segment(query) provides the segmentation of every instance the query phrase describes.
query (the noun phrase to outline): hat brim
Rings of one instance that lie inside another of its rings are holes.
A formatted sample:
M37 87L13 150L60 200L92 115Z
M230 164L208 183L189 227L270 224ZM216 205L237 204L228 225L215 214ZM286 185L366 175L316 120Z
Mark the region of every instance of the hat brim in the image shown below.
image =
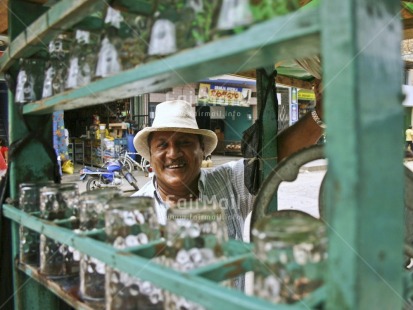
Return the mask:
M151 127L146 127L138 132L135 136L133 142L135 148L138 153L147 160L150 161L150 152L148 142L148 137L150 133L155 132L163 132L168 131L186 133L200 135L204 136L204 151L206 156L211 154L217 145L218 139L216 135L213 131L205 129L182 128L174 127L161 127L157 128Z

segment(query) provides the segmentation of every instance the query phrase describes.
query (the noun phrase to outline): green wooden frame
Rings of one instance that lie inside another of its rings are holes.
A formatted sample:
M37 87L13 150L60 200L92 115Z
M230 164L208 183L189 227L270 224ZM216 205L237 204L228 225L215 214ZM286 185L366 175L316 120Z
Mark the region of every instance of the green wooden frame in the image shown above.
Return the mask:
M48 134L51 124L41 124L39 114L48 114L55 110L79 108L109 101L115 98L129 97L223 73L244 71L252 68L272 66L278 60L298 58L320 54L323 58L324 99L328 141L326 151L329 162L329 175L326 186L327 224L330 229L328 269L326 275L327 307L337 309L400 309L404 303L402 295L403 235L403 156L402 151L403 109L401 105L401 90L402 64L400 56L401 22L399 16L400 2L392 0L324 0L314 7L258 24L240 34L174 55L92 83L87 86L24 106L23 113L34 128ZM17 58L32 56L58 32L69 28L102 6L104 1L94 0L61 0L46 12L41 7L24 17L21 1L9 0L10 8L20 17L27 21L39 17L29 28L23 29L12 15L10 19L11 46L0 60L0 69L15 74ZM196 274L182 275L171 270L150 267L140 275L187 297L195 293L198 302L210 308L219 305L231 309L271 308L267 303L231 290L218 288L216 284ZM12 219L13 257L18 253L18 222L61 241L69 238L68 243L127 272L144 263L145 259L124 255L87 237L80 237L64 229L38 220L7 205L3 207L3 216ZM11 163L11 198L17 198L17 185L24 181L51 178L51 161L45 156L42 146L34 141ZM52 297L49 291L32 282L30 271L22 272L15 268L16 308L51 309L58 307L59 300ZM10 94L10 141L16 141L28 133ZM271 139L272 118L269 114L265 122L264 144ZM299 309L304 305L298 304L293 306L279 305L271 307L278 309L290 308ZM33 154L41 154L41 158L29 164L26 160ZM216 271L205 269L203 275L212 276ZM247 254L241 258L247 265L251 263ZM225 270L228 266L221 265L218 269ZM277 150L271 150L270 156Z

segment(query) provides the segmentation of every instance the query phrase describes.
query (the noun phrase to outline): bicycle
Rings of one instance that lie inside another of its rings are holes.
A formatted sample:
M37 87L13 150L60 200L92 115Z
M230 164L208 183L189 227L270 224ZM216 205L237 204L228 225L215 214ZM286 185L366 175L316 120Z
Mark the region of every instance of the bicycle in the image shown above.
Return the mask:
M151 169L149 161L144 158L137 152L130 152L127 150L123 150L117 159L121 162L125 169L126 169L130 172L131 172L136 169L140 169L142 171L147 175L151 172ZM140 160L139 162L132 158L130 155L138 155L140 156Z

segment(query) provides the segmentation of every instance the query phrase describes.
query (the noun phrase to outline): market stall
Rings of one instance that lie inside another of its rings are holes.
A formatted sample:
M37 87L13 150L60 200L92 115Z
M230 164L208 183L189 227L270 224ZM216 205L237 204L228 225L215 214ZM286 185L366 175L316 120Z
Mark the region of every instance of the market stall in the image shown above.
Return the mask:
M19 225L91 257L130 276L137 276L167 291L196 302L206 308L238 309L285 309L314 308L323 303L327 309L399 309L411 301L408 288L412 280L403 268L403 248L411 249L411 245L404 245L404 178L401 130L402 126L400 41L402 37L402 25L398 14L401 8L398 1L331 0L310 2L308 6L295 11L260 15L260 7L254 7L249 22L217 30L216 36L210 36L209 29L195 13L192 22L198 25L199 33L185 33L190 37L178 37L177 44L155 45L147 58L141 47L129 50L137 41L123 42L122 51L132 55L121 60L127 62L121 71L111 63L99 72L99 76L89 81L42 98L27 98L24 90L18 102L11 89L9 96L10 142L23 141L10 154L9 190L12 201L18 201L19 185L26 182L49 181L55 178L55 159L50 154L51 112L59 110L68 110L105 103L116 98L125 98L221 74L242 72L258 68L257 85L259 94L274 84L273 65L283 61L323 55L323 70L326 132L328 137L325 153L329 161L329 171L325 186L326 225L328 229L328 258L324 269L312 269L324 277L321 285L295 302L273 303L257 296L249 296L218 283L256 269L260 264L252 249L253 245L237 241L226 241L222 246L226 254L223 260L185 273L152 262L152 258L161 255L166 241L160 240L122 250L102 241L102 231L74 231L69 217L54 222L49 218L40 218L8 202L2 206L2 240L10 238L10 252L2 253L2 261L9 262L13 279L8 278L2 263L1 281L14 286L14 304L17 309L58 309L63 301L73 307L86 310L92 307L78 297L75 284L68 281L54 280L39 273L38 268L18 261L20 244ZM0 70L9 74L16 83L21 70L20 59L37 61L45 47L59 35L70 30L93 30L96 23L110 35L113 31L96 12L106 12L106 1L93 0L59 1L50 7L30 2L8 0L10 47L0 59ZM157 7L153 1L110 1L114 8L143 18L133 30L141 35L134 40L147 36L151 23L161 16L174 16L180 32L188 28L178 5L167 13L168 5ZM263 118L264 128L262 143L267 146L277 131L277 112L273 109L275 96L268 96ZM262 180L266 178L277 165L275 143L262 152L263 165ZM270 195L267 212L276 210L275 192L260 193ZM26 74L44 72L33 68L29 66ZM211 14L212 10L204 1L206 13ZM171 49L155 52L160 47ZM295 2L278 1L283 4ZM279 75L283 68L278 66Z

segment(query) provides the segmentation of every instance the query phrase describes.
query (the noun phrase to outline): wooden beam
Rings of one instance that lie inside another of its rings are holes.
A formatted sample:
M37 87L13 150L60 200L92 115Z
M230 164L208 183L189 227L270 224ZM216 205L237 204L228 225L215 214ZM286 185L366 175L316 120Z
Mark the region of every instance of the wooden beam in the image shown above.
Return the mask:
M304 89L313 90L313 83L309 81L306 81L290 77L279 75L276 78L276 83L282 84L299 88Z
M300 0L300 6L303 6L307 4L313 0Z
M402 6L404 6L401 11L401 17L403 21L403 30L404 28L403 35L404 39L412 39L413 37L413 13L411 9L409 9L410 5L404 2L403 2Z
M5 34L7 33L8 25L8 0L5 0L0 2L0 34Z
M409 10L403 9L402 11L403 29L403 39L407 40L408 39L413 39L413 14L408 11Z
M313 83L310 81L301 80L296 78L279 75L276 78L276 83L279 84L283 84L289 86L305 89L312 90L313 88ZM256 72L255 70L252 70L244 72L240 73L237 73L237 75L245 77L250 78L256 79Z

